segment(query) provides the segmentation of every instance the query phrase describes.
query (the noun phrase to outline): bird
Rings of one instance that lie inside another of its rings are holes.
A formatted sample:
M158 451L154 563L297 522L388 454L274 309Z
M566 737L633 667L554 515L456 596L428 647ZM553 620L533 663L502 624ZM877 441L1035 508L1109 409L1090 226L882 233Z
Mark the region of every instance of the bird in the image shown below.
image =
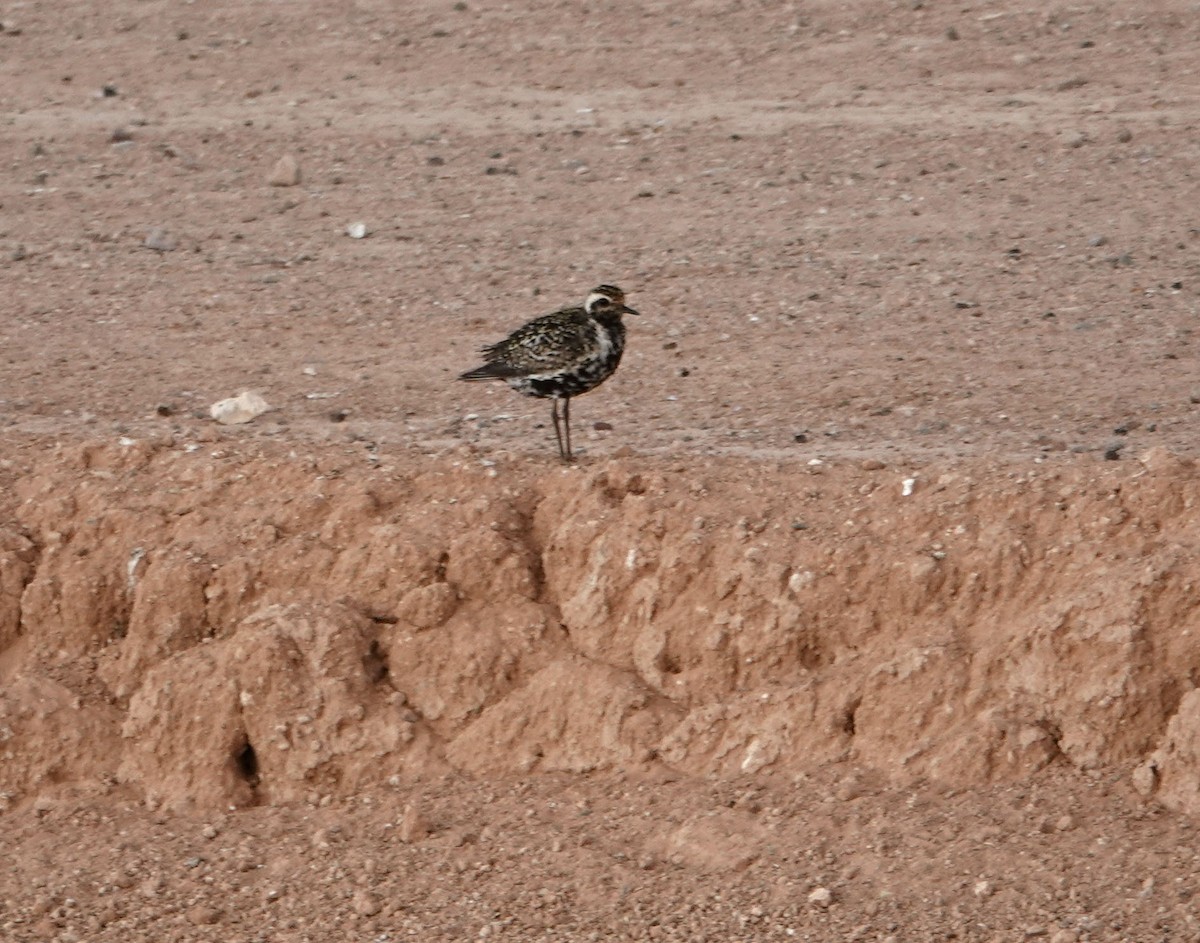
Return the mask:
M485 363L460 375L459 379L466 381L503 380L520 394L552 400L552 418L560 457L567 463L573 462L570 427L570 399L597 387L614 373L624 352L626 333L622 315L640 313L625 304L625 293L618 286L603 284L590 291L582 305L565 307L527 322L501 341L481 348Z

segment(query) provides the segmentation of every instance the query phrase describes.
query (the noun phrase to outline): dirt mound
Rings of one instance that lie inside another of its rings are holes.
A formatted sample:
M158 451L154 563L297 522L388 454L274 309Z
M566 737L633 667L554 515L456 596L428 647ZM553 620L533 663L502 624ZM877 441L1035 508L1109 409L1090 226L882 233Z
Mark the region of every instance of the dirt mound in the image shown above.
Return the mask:
M165 441L60 448L16 477L17 508L5 531L0 601L6 762L0 787L13 803L62 789L99 790L120 782L158 804L218 808L352 795L365 786L459 770L480 774L666 768L693 774L797 773L847 761L900 782L929 778L960 786L1024 777L1050 763L1135 770L1139 789L1194 812L1198 763L1193 668L1200 660L1195 608L1194 466L1160 450L1122 467L1071 464L1011 469L719 463L701 469L631 458L568 469L406 455L378 465L353 452L180 447Z

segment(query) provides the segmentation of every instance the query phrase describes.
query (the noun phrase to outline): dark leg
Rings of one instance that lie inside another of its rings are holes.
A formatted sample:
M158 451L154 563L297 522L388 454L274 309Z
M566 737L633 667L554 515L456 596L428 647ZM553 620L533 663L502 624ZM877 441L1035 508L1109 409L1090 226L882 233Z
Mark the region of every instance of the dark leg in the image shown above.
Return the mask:
M567 462L573 461L573 453L571 441L570 424L570 397L565 397L563 401L564 405L564 413L563 420L565 429L566 449L566 453L565 458Z
M558 408L558 398L552 398L552 418L560 457L565 461L569 461L567 453L564 448Z

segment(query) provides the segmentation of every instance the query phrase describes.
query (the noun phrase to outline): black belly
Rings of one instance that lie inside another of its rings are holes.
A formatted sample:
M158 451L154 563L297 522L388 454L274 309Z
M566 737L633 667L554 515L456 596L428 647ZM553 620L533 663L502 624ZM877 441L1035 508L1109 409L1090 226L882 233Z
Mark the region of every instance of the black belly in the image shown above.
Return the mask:
M580 366L573 370L548 376L512 378L507 381L512 388L526 395L541 398L560 398L576 396L589 391L601 384L615 371L620 359L620 349L605 361L593 361Z

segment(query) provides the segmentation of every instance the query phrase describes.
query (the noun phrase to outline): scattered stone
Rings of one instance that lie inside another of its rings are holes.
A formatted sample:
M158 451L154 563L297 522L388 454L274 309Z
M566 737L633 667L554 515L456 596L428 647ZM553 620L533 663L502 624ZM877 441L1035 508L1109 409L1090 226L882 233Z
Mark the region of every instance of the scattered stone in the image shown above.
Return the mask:
M155 408L156 415L163 417L168 417L174 414L174 409L170 404L160 403Z
M442 166L446 163L444 157L437 155L432 155L426 159L426 163L430 166Z
M1121 128L1117 134L1117 141L1120 143L1129 143L1133 137L1131 130L1127 128Z
M349 409L342 409L334 410L329 415L330 421L334 423L341 423L345 421L350 414Z
M352 902L352 907L359 916L366 917L376 916L382 908L378 899L372 894L363 890L358 890L354 895Z
M709 815L699 814L691 817L683 823L650 843L647 852L677 864L683 864L710 872L736 872L744 870L761 855L767 841L767 832L752 814L740 810L722 809Z
M368 229L365 223L361 222L356 222L349 225L346 230L347 235L354 239L361 239L366 237L369 233Z
M1061 928L1053 933L1049 939L1050 943L1077 943L1078 939L1078 934L1073 930L1065 928Z
M597 431L613 431L613 425L606 421L602 421L593 422L593 429Z
M252 391L245 391L236 397L225 399L212 404L210 411L211 417L219 423L225 425L248 423L271 408L262 396Z
M1055 91L1067 91L1083 87L1089 83L1088 79L1079 76L1075 76L1067 79L1059 83L1055 86Z
M865 471L875 471L882 470L886 467L885 463L877 459L867 459L862 462L860 467Z
M148 231L143 244L145 248L160 252L172 251L177 248L177 241L167 230L161 227L154 227Z
M10 252L10 261L21 261L27 258L27 251L23 245L18 245Z
M397 833L402 842L409 843L414 843L428 836L430 832L430 827L421 813L418 804L409 802L405 805L403 813L398 822Z
M990 881L985 880L981 880L976 882L973 888L973 893L975 897L983 899L991 896L994 892L994 888Z
M1158 774L1155 760L1149 760L1136 767L1131 776L1133 788L1144 797L1149 797L1156 791L1158 783Z
M215 826L211 824L206 824L202 830L203 837L210 840L215 839L220 833L219 829Z
M197 905L187 910L187 918L191 924L198 926L213 925L219 922L222 916L222 912L215 907L202 905Z
M793 438L796 443L806 443L809 441L809 437L807 433L803 432L798 432L800 433L795 433Z
M267 178L267 182L270 186L279 187L290 187L297 186L301 181L301 173L299 163L292 154L284 154L275 164Z
M119 90L115 84L108 83L102 86L101 91L101 97L108 98L115 97L119 94Z
M954 26L951 26L946 29L945 34L947 40L954 41L958 41L960 38L960 34Z
M133 135L131 131L124 127L118 127L111 132L110 139L110 143L116 144L127 143L133 141Z
M1086 132L1080 131L1074 131L1067 134L1064 139L1064 143L1067 148L1074 149L1079 148L1088 143L1090 139Z
M1090 237L1087 244L1091 247L1100 247L1107 244L1108 240L1106 236L1099 234Z
M808 899L809 903L820 908L827 908L832 902L832 893L828 888L822 887L818 887L808 894Z
M1125 448L1125 443L1121 442L1114 442L1109 444L1105 447L1104 454L1104 460L1113 461L1119 460L1121 451Z

